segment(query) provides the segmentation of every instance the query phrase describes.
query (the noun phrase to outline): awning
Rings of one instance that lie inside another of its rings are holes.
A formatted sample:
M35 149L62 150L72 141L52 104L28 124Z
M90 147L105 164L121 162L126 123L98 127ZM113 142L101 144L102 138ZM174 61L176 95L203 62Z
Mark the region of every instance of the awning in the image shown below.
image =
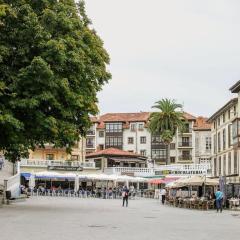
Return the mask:
M25 178L27 180L29 180L31 176L31 174L29 173L21 173L21 176Z
M162 178L157 179L153 179L149 181L149 183L154 184L167 184L175 181L179 179L179 177L173 177L171 178L166 178L162 179Z
M227 179L227 184L240 184L240 176L236 176L232 177L227 177L227 178L226 181Z

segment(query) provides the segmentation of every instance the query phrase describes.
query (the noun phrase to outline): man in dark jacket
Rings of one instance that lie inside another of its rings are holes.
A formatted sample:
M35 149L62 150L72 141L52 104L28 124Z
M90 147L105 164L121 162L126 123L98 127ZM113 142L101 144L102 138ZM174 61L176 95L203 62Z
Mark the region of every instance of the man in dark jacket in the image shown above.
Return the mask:
M129 192L129 188L128 190L127 186L124 186L122 193L123 201L123 206L122 204L123 208L125 205L125 201L126 203L126 207L128 207L128 202Z

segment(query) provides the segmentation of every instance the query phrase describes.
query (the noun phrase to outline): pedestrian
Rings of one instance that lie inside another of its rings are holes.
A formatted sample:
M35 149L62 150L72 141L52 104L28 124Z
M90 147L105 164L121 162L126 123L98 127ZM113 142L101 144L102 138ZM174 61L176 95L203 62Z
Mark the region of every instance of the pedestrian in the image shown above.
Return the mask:
M166 189L164 188L160 190L160 194L163 206L165 204L166 196Z
M4 160L3 156L0 155L0 169L1 171L4 166Z
M219 209L221 213L223 209L223 192L219 190L221 189L219 187L217 191L215 194L216 200L216 204L217 212L219 212Z
M122 193L123 201L123 205L122 205L124 208L126 202L126 207L128 207L128 202L129 192L129 188L128 190L127 186L124 186Z

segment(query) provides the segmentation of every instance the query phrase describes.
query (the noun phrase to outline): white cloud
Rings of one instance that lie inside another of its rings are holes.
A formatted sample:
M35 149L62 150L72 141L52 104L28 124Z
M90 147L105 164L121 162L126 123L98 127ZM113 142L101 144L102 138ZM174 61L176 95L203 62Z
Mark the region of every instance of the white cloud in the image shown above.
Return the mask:
M240 16L238 12L240 2L236 0L203 0L199 1L189 0L103 0L86 0L87 13L92 20L94 27L104 41L111 58L110 70L114 76L109 84L104 87L103 91L99 93L100 107L101 112L109 112L149 110L155 101L163 97L173 98L184 104L186 110L198 115L210 115L215 111L231 97L228 88L240 78L240 50L239 46L240 40Z

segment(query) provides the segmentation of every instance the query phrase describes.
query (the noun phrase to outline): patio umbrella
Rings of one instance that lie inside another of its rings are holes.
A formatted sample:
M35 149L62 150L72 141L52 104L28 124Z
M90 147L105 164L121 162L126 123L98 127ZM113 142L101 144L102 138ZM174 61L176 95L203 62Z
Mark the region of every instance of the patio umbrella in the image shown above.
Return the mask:
M74 190L76 193L79 189L79 179L78 175L76 175L75 180L74 186Z

